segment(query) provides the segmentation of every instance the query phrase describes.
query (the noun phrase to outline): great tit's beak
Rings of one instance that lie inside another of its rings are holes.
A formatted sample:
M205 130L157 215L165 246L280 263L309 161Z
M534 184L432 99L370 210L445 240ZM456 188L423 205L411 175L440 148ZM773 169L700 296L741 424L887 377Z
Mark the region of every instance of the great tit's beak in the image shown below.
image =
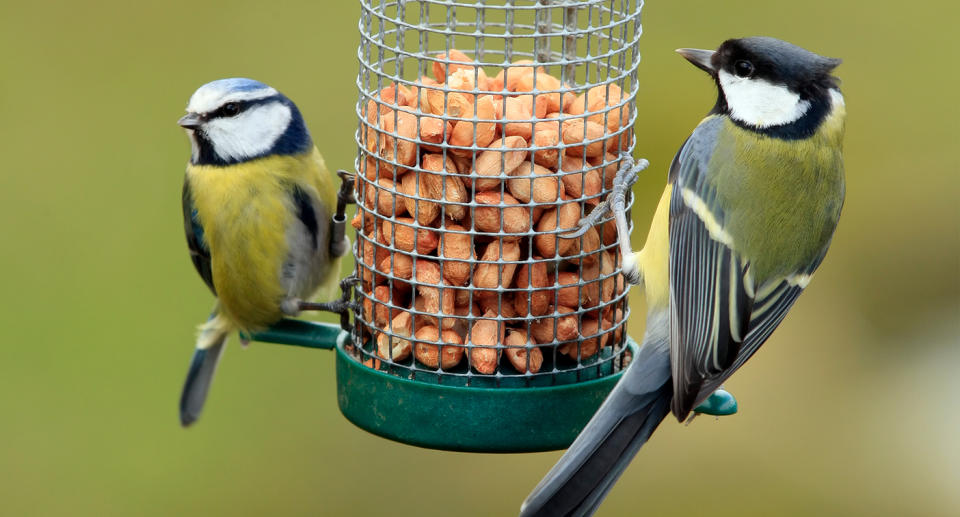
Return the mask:
M186 129L194 130L200 127L202 123L201 117L197 114L193 113L189 113L178 120L178 125Z
M683 48L675 50L694 65L712 75L716 75L716 70L711 61L715 53L714 51L697 49Z

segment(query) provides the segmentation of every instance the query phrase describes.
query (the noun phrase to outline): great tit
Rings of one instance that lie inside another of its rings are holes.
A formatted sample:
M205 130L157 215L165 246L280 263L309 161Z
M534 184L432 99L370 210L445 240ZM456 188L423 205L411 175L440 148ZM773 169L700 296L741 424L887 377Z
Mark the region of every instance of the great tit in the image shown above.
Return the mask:
M607 204L600 205L582 223L582 229L595 223L611 209L619 232L624 275L631 283L644 285L648 309L644 341L625 374L569 449L527 498L521 510L521 516L591 516L631 460L670 411L681 421L753 355L783 319L824 258L838 222L844 198L842 151L845 110L837 79L830 74L841 60L824 57L768 36L726 40L716 51L681 49L676 52L713 77L718 89L717 103L682 146L669 168L668 182L654 216L644 248L635 254L631 249L623 201L640 168L626 155Z
M177 121L189 137L192 149L182 192L183 217L188 247L195 268L218 300L209 319L200 329L179 404L181 425L189 426L199 417L227 337L235 330L247 336L305 308L343 312L346 300L315 304L306 302L315 294L331 299L338 278L340 257L350 248L343 230L343 204L350 201L352 182L344 175L342 189L337 190L295 104L275 89L260 82L243 78L215 80L200 87L190 98L186 115Z

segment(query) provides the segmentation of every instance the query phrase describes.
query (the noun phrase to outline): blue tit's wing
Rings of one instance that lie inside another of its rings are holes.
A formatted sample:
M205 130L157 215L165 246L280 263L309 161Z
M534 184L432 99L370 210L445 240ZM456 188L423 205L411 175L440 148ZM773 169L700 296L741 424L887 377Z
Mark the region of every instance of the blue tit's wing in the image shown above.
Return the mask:
M210 252L204 240L204 230L198 218L192 199L192 195L189 183L185 178L182 194L182 204L185 232L191 259L200 276L216 296L216 289L213 282Z
M754 286L749 261L736 252L733 238L724 228L725 215L716 198L716 192L706 180L707 167L724 119L715 116L703 122L685 143L671 165L670 178L672 184L669 231L670 248L671 364L674 387L673 412L680 420L753 355L783 318L806 283L783 279L769 285Z
M319 229L319 224L315 207L317 201L299 186L294 186L291 194L296 211L298 220L303 223L311 242L313 251L318 249Z

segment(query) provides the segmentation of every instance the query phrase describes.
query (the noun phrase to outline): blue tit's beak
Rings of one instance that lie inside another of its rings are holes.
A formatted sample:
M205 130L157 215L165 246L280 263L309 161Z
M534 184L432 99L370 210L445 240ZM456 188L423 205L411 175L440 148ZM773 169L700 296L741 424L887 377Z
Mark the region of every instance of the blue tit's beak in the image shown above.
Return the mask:
M675 50L694 65L712 75L716 75L716 69L712 63L712 59L716 52L710 50L706 50L685 48Z
M202 123L201 117L197 114L193 113L189 113L178 120L178 125L186 129L194 130L200 127Z

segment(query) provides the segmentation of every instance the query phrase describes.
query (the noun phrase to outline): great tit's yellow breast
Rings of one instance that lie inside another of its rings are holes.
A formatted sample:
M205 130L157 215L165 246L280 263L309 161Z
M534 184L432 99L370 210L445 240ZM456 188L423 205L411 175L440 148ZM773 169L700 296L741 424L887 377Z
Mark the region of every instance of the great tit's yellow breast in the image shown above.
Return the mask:
M669 305L669 213L672 185L668 184L663 192L652 221L644 247L638 254L638 264L641 270L648 308L659 307L665 307Z
M326 170L320 171L315 151L295 156L272 156L227 166L189 166L187 172L193 199L211 257L213 281L224 313L243 331L257 331L281 319L280 303L286 294L281 282L282 268L289 250L285 231L297 216L290 192L295 185L322 200L330 195L322 189Z
M842 146L844 109L840 102L810 138L787 140L767 136L740 128L728 119L719 134L717 144L708 166L712 170L708 177L717 192L717 200L724 218L723 227L733 238L736 251L751 262L755 280L759 282L802 269L810 265L827 247L835 229L844 197Z

